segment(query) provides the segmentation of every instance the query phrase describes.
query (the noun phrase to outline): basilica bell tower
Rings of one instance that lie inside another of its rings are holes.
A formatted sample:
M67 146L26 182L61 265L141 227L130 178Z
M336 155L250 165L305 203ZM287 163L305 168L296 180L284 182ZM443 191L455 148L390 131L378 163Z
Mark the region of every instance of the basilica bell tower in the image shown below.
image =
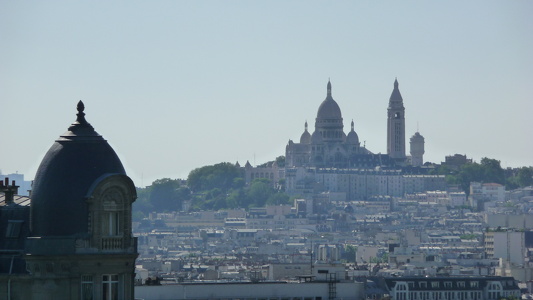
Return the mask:
M389 100L389 103L387 111L388 115L387 124L387 153L390 158L397 160L405 160L406 156L405 151L405 110L402 97L398 88L398 82L396 79L394 83L394 88Z

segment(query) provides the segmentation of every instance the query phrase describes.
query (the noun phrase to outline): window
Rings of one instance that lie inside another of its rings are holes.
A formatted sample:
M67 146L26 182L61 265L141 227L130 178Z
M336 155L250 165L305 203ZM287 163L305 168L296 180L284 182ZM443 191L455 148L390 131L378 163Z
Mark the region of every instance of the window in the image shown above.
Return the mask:
M465 282L463 281L458 281L457 284L458 288L464 288L465 286Z
M104 223L105 225L104 232L109 236L117 236L121 234L120 228L119 213L117 212L108 212Z
M6 238L18 238L20 235L22 225L23 221L21 220L9 220L7 225L6 234Z
M81 299L84 300L93 300L93 276L89 275L82 275L81 278Z
M103 291L102 298L104 300L118 300L118 275L116 274L110 274L106 275L103 275L102 282L102 293Z
M447 288L452 288L452 282L444 282L444 287Z
M434 288L439 288L439 286L440 286L438 281L435 281L431 282L431 287Z

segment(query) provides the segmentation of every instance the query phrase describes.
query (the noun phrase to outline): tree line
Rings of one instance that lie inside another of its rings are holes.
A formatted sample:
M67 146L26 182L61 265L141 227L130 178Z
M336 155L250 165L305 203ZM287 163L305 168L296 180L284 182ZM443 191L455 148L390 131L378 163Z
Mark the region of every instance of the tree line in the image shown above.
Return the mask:
M134 204L134 217L138 218L151 212L180 211L184 202L190 203L190 210L196 211L201 210L213 210L239 208L261 207L269 205L289 204L291 199L284 191L283 180L275 182L265 178L256 178L249 185L245 185L244 170L230 163L221 163L193 169L189 174L187 180L165 178L156 180L151 185L144 188L137 188L138 199Z
M245 185L244 170L230 163L220 163L194 169L189 174L187 180L165 178L156 180L151 185L144 188L137 188L138 199L134 204L134 217L138 219L153 211L160 212L181 210L184 203L190 203L190 211L240 208L261 207L268 205L290 204L292 199L284 192L284 181L273 182L265 178L256 178L249 185ZM457 185L469 195L470 182L495 183L505 185L507 189L513 189L533 185L533 167L526 167L510 170L504 170L497 159L484 158L478 163L474 162L465 164L457 169L452 169L444 164L437 167L433 173L445 175L448 183ZM285 158L281 156L275 159L278 166L283 167Z
M510 170L505 170L502 168L499 160L487 158L486 157L481 159L480 163L473 162L464 164L455 170L444 164L439 166L434 173L445 175L447 183L457 185L467 194L469 194L470 182L495 183L505 185L508 190L529 186L533 184L533 167L526 167Z

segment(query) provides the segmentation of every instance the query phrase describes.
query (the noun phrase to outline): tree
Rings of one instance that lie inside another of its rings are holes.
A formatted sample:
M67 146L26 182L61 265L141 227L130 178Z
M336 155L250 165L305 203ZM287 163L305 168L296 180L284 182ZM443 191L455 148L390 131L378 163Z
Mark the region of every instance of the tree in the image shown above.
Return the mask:
M261 207L265 205L267 200L274 192L274 190L271 185L270 180L263 178L259 178L253 180L247 193L247 197L249 198L249 204L257 207Z
M176 211L181 209L182 201L190 199L190 190L186 187L181 186L180 180L175 180L167 178L162 178L164 179L159 179L153 182L150 191L149 200L153 207L157 211Z
M505 182L504 170L501 168L500 161L499 161L495 159L490 159L485 157L481 159L481 164L483 171L483 181L487 183L491 182L495 183L504 184Z
M133 202L132 207L133 212L138 212L136 211L142 212L143 215L147 214L153 210L153 206L150 202L149 198L151 189L150 187L142 188L137 188L139 187L136 188L137 192L137 198L135 202Z
M276 161L277 166L281 168L285 167L285 156L278 156L275 161Z
M190 172L187 180L187 184L192 191L196 192L210 190L214 188L218 188L224 191L226 191L232 188L238 187L243 184L243 181L235 180L237 178L242 178L242 173L240 169L231 163L220 163L215 165L198 168Z
M357 247L353 245L349 244L346 244L345 247L344 255L345 259L349 262L355 262L356 253L357 251Z
M290 196L282 192L276 192L272 194L271 194L268 199L267 198L266 204L271 205L283 205L290 204Z
M244 190L241 187L240 189L236 189L231 191L228 195L226 199L226 204L228 208L236 208L249 206L248 205L246 197Z
M503 170L500 165L500 161L494 159L482 158L482 159L480 164L476 163L468 163L461 166L458 172L455 173L450 171L447 167L441 167L438 171L439 174L446 174L446 179L449 184L458 184L468 195L469 193L470 182L494 183L505 184L505 175Z
M533 169L530 167L524 167L520 168L516 177L517 177L517 182L520 187L524 187L533 185Z

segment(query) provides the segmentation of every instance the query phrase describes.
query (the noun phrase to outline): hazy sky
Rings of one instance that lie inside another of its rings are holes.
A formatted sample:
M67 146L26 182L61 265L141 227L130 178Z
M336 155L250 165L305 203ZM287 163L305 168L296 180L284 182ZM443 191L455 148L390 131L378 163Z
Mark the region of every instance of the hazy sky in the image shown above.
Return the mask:
M220 162L262 163L284 154L288 139L298 141L307 119L312 132L318 107L325 97L327 80L331 77L333 97L342 109L346 133L353 118L360 139L374 153L386 153L386 107L397 76L406 109L406 140L418 130L426 138L424 161L441 162L446 155L460 153L479 161L482 157L497 158L506 167L533 165L533 1L485 1L0 1L0 169L3 174L17 172L25 174L26 181L33 178L41 159L54 141L75 119L77 101L84 100L87 119L114 148L137 186L144 186L159 178L185 178L193 168Z

